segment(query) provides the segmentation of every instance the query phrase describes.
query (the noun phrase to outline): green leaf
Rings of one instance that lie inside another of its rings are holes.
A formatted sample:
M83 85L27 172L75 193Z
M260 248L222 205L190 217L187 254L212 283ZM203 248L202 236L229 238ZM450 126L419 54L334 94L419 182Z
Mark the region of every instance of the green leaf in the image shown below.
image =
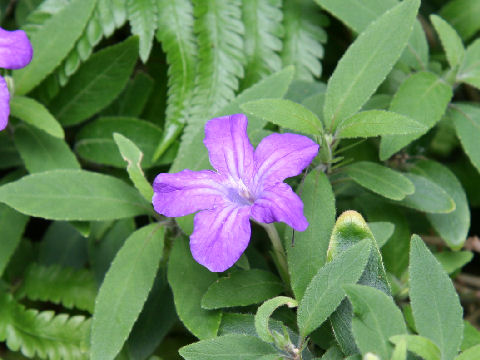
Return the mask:
M429 72L419 72L407 78L401 85L393 99L389 110L406 116L424 125L427 129L411 135L383 136L380 146L380 159L385 160L398 151L427 132L431 128L441 119L452 97L452 89L445 81L434 74Z
M463 312L459 299L451 280L420 238L414 234L412 240L410 254L410 298L416 327L419 334L430 339L439 347L443 359L452 359L459 350L463 334L463 322L462 318Z
M161 129L149 122L134 118L120 117L103 117L90 122L84 126L77 134L75 147L78 154L83 158L92 162L102 164L123 168L125 166L125 162L118 150L117 146L112 135L115 132L127 137L136 144L145 156L143 163L143 168L149 168L154 165L151 160L156 146L162 136Z
M417 210L429 213L436 213L447 214L453 212L456 208L455 200L441 187L436 183L425 177L410 173L404 175L414 184L415 190L414 194L409 195L399 202L401 205L416 209Z
M29 358L37 357L43 359L59 360L67 357L72 360L83 359L88 359L88 346L86 342L91 322L83 316L69 316L65 314L56 315L53 311L42 311L27 309L22 305L16 302L10 294L0 293L0 341L4 342L11 351L20 351Z
M190 332L200 339L206 339L215 337L219 328L221 319L221 312L216 310L208 310L202 309L201 304L202 297L209 287L217 278L217 274L209 271L206 268L195 262L190 252L187 241L182 238L176 238L171 251L168 266L168 281L173 292L175 305L178 316Z
M153 190L151 184L146 179L141 167L141 163L143 156L143 154L136 144L119 133L114 133L113 135L114 139L123 158L127 163L127 171L132 182L146 200L151 201L153 194Z
M163 252L164 228L157 224L151 224L134 232L126 241L115 257L99 291L95 306L95 310L92 323L91 346L91 358L104 360L113 359L120 351L141 311L153 284ZM115 326L112 326L112 319L115 319Z
M401 3L385 13L372 23L359 36L343 56L329 80L325 99L324 114L325 122L329 128L333 130L343 121L356 113L374 92L390 71L405 47L413 27L419 4L419 0L409 0Z
M440 15L450 23L458 32L465 41L471 38L480 28L480 24L477 20L480 15L480 3L475 0L453 0L446 3L446 5L440 10Z
M245 32L244 37L246 62L245 71L245 75L241 82L241 88L247 88L260 80L264 77L280 70L282 66L282 62L278 53L282 48L282 40L284 33L281 22L283 15L281 10L282 0L244 0L242 3L242 19L245 26Z
M27 97L19 96L14 96L10 102L11 115L18 118L31 125L46 132L52 136L63 139L64 137L64 132L62 127L57 121L43 105L35 100Z
M67 268L56 265L47 267L33 263L29 267L26 272L17 294L19 298L26 297L31 300L46 301L61 305L70 309L75 308L93 313L94 303L97 292L97 285L92 272L85 269L79 269Z
M320 268L324 265L326 258L326 253L331 234L335 221L335 198L328 178L322 170L314 170L306 176L303 186L299 192L304 205L304 213L310 225L304 232L294 232L294 246L287 246L287 252L288 266L290 274L291 284L296 299L301 300L308 285ZM288 243L292 242L291 236L292 232L287 232Z
M476 168L479 173L480 171L480 149L478 145L480 142L480 108L467 104L456 104L451 106L449 113L455 127L457 135L459 138L465 152L468 156L471 162Z
M383 135L401 135L420 132L426 130L426 127L422 124L405 116L391 112L382 110L371 110L360 112L345 120L341 124L337 129L337 133L339 138L373 137Z
M14 138L16 146L24 162L26 169L31 173L44 172L42 171L61 169L80 169L80 165L75 156L67 144L63 139L53 137L42 131L26 125L22 125L15 128Z
M449 274L453 273L457 270L461 268L472 260L474 254L470 251L461 251L455 252L447 251L443 251L438 253L434 254L437 260L442 266L445 271Z
M406 343L407 349L412 352L420 356L426 360L440 360L441 356L439 348L430 340L424 337L416 335L397 335L390 338L391 342L398 346L401 343Z
M131 29L133 35L137 35L139 38L139 50L140 57L144 63L148 60L152 47L154 34L158 25L157 20L157 6L155 0L127 0L127 14Z
M462 351L464 351L474 346L479 345L480 345L480 331L473 326L469 321L464 320L464 330L462 342L461 347L460 347Z
M275 359L279 354L277 350L271 345L264 342L257 337L235 334L233 334L202 341L182 347L179 352L182 357L187 360L208 360L217 359L226 360L243 359L241 360Z
M141 198L137 191L116 178L102 174L79 170L56 170L39 173L26 176L15 182L0 186L0 201L25 214L55 220L71 220L90 221L109 220L134 216L148 213L151 211L148 204Z
M20 166L23 164L22 160L19 155L11 136L5 131L0 132L0 156L1 160L0 165L0 169L6 169Z
M438 185L448 194L451 196L456 206L455 210L447 214L427 214L428 219L434 228L452 249L457 250L461 248L466 240L470 226L470 212L465 192L460 182L448 168L436 162L427 160L423 160L416 163L411 172L424 176Z
M7 205L0 204L0 232L2 235L2 241L0 241L0 276L2 275L17 247L20 242L23 233L28 220L29 218L6 206Z
M393 299L384 293L372 287L359 285L346 285L344 288L349 299L353 306L355 316L352 323L354 336L357 344L360 350L363 355L369 352L374 353L382 359L390 359L393 349L389 342L389 338L394 335L402 334L406 334L407 330L402 313L398 307L394 303Z
M327 41L327 36L321 25L326 24L322 14L318 11L315 5L309 0L300 0L296 1L288 1L283 3L283 23L285 31L281 56L283 66L292 65L295 67L295 79L311 81L315 78L319 78L322 72L322 66L320 61L323 57L324 53L323 44Z
M97 0L71 0L69 4L51 18L37 31L30 38L35 54L31 63L23 69L15 71L13 76L15 84L15 93L18 95L24 95L37 86L48 75L54 70L67 55L74 45L76 40L80 37L95 6Z
M407 345L406 340L402 340L404 339L398 341L392 354L392 356L391 360L407 360Z
M436 15L431 15L430 18L433 25L441 41L443 47L445 51L449 65L453 68L462 63L465 53L465 49L462 41L455 29L453 27L440 17Z
M390 239L393 234L395 229L395 225L393 223L389 222L370 222L369 221L368 226L373 234L379 248L380 248Z
M477 345L463 352L454 359L457 360L475 360L479 358L480 358L480 345Z
M52 102L51 107L51 111L60 122L65 126L77 124L82 122L107 106L119 95L127 83L137 59L138 47L138 38L132 37L123 42L101 50L91 57L84 63L80 69L70 80L66 86Z
M338 306L346 295L342 286L348 284L356 283L360 277L367 263L371 250L370 240L365 240L355 245L321 268L313 278L306 290L298 308L297 321L301 336L305 337L322 324Z
M467 49L462 63L461 64L457 74L456 80L460 82L466 83L479 89L480 87L480 65L478 61L480 54L480 41L477 40L470 45L469 45Z
M269 326L271 316L276 309L281 306L286 305L290 308L297 307L298 305L297 301L292 298L284 296L279 296L264 302L260 307L259 307L255 316L255 328L258 335L263 341L271 343L275 342L275 339L270 331Z
M415 193L415 188L412 182L403 174L389 168L376 163L364 161L359 161L345 168L345 172L358 184L378 194L390 199L397 200L402 200L408 195Z
M251 114L282 127L306 134L319 135L323 132L323 125L316 115L305 107L289 100L279 99L265 99L246 103L240 107L248 114Z
M234 272L230 276L221 278L208 287L206 292L202 298L201 305L203 309L216 309L226 307L245 306L259 303L275 296L283 291L283 284L278 278L270 272L257 269Z

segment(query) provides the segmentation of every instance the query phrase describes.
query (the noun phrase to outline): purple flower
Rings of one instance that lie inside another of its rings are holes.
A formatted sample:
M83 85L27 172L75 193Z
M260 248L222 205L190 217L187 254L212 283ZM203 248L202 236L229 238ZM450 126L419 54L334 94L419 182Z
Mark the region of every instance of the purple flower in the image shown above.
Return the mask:
M247 117L241 114L211 119L206 125L204 143L208 150L210 162L217 171L205 170L196 172L187 169L177 173L160 173L154 181L153 205L157 212L168 217L180 217L199 211L194 218L194 231L190 238L190 249L195 260L213 272L221 272L229 268L237 261L248 245L251 233L250 218L263 223L282 221L298 231L304 231L309 225L303 213L303 204L301 200L283 180L299 174L311 162L318 152L319 146L309 138L295 134L272 134L263 139L255 151L248 138L247 131Z
M13 69L19 69L28 65L32 59L33 51L31 44L24 31L20 30L14 31L7 31L1 28L0 29L0 68ZM9 104L10 96L6 82L4 78L0 76L0 131L4 129L7 126L10 109Z

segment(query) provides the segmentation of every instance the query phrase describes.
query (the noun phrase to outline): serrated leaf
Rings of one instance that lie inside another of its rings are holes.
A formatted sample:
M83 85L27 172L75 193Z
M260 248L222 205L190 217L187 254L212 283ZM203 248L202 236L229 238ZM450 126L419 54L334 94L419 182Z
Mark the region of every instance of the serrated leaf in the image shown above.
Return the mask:
M247 88L260 80L264 77L280 70L282 66L282 62L278 53L282 48L282 43L281 39L285 33L281 23L283 16L281 9L282 1L278 0L244 0L242 3L242 20L245 25L245 32L244 36L246 63L244 77L241 82L241 88Z
M34 88L48 75L52 72L67 55L74 45L76 40L80 37L95 6L97 0L73 0L50 19L37 31L30 38L35 54L31 63L23 69L17 70L13 76L15 83L15 92L19 95L24 95Z
M465 53L465 49L463 43L461 39L453 27L440 17L436 15L431 15L430 18L432 22L439 37L446 54L449 65L453 68L462 63Z
M141 311L153 284L163 252L164 228L158 224L150 224L134 232L126 241L115 257L106 275L96 300L92 324L91 345L91 358L102 360L114 359L120 351ZM115 326L112 326L112 319L115 319Z
M480 4L475 0L452 0L445 4L445 6L440 10L440 15L450 23L458 32L465 41L471 38L480 28L480 24L476 20L480 15Z
M400 56L407 43L412 30L419 4L419 0L409 0L401 3L385 13L367 27L359 36L343 56L329 80L326 95L324 109L324 116L327 127L334 130L342 121L356 113L369 98L384 79Z
M59 169L80 169L80 165L75 156L65 141L62 139L54 137L42 131L27 125L22 125L15 128L14 139L17 148L24 162L26 168L30 173L34 173Z
M139 51L141 59L145 63L149 57L153 43L154 34L158 24L157 21L157 6L155 0L127 0L127 10L128 18L131 28L132 34L139 36Z
M352 323L354 336L357 344L362 354L370 352L375 354L382 359L390 359L393 348L389 342L389 337L400 334L406 334L407 330L402 313L398 307L394 303L393 299L384 293L372 287L359 285L346 285L344 288L349 299L353 306L355 316Z
M271 345L264 342L256 337L244 335L232 334L198 342L193 344L182 347L179 352L182 357L187 360L211 360L216 359L229 360L240 359L244 360L271 359L275 359L279 355L277 350Z
M359 161L345 168L345 172L356 182L360 185L370 190L387 198L398 200L404 199L408 195L413 194L415 190L413 183L404 175L401 173L376 163L364 161Z
M26 225L28 220L28 218L7 206L0 203L0 233L2 233L2 241L0 241L0 276L2 275L16 249L19 244Z
M405 116L392 112L381 110L369 110L360 112L345 120L341 124L337 129L337 133L339 138L373 137L383 135L401 135L426 131L427 128L422 124Z
M127 137L136 144L145 155L143 162L143 168L149 168L154 165L151 160L156 146L162 135L160 128L149 122L134 118L120 117L101 117L85 125L77 134L75 147L76 151L82 158L96 163L122 168L126 165L121 155L118 151L117 146L112 135L115 132Z
M322 70L322 66L320 61L323 57L324 51L322 44L326 42L327 35L321 26L324 21L321 13L319 13L312 2L307 0L301 0L297 1L290 1L284 2L283 9L284 17L283 22L285 33L281 55L283 66L291 65L295 66L295 79L311 81L316 77L320 77Z
M398 345L403 342L406 343L407 349L412 352L420 356L426 360L440 360L441 356L439 348L429 339L418 335L397 335L390 338L390 341L396 345Z
M129 217L149 213L149 205L140 196L137 191L120 180L111 176L80 170L53 170L26 176L17 181L0 186L0 202L5 203L20 212L28 215L55 220L74 220L89 221L108 220Z
M202 298L201 305L203 309L216 309L225 307L244 306L255 304L264 301L277 295L283 291L283 284L278 277L267 271L256 269L234 272L230 276L221 278L209 286Z
M338 306L346 295L342 287L347 284L356 283L360 277L364 269L371 252L370 240L365 240L355 245L321 268L313 278L306 290L298 308L297 319L299 330L302 337L305 337L322 324Z
M201 300L205 292L208 288L217 278L217 274L209 271L206 268L195 262L190 252L187 241L182 238L177 238L171 251L168 266L168 281L173 291L176 310L180 319L189 330L200 339L206 339L215 337L219 328L221 319L221 312L216 310L206 310L201 308Z
M72 125L80 123L107 106L118 96L126 85L137 59L138 47L138 41L136 37L131 37L123 42L103 49L91 57L83 64L81 68L70 80L67 85L57 97L52 100L51 111L60 122L64 125Z
M307 134L314 135L320 135L323 131L323 125L315 114L305 107L289 100L279 99L264 99L246 103L239 107L247 113L259 117L267 121L288 129Z
M35 100L27 97L19 96L14 96L10 102L11 115L18 118L31 125L46 132L52 136L63 139L64 137L64 132L62 127L57 121L43 105Z
M291 284L296 299L300 301L308 285L320 268L324 265L326 258L326 253L331 234L335 221L335 199L331 185L327 177L323 171L317 170L313 170L306 177L302 187L298 192L301 197L304 204L304 213L310 225L304 232L295 232L294 246L287 246L287 255ZM287 232L288 243L292 242L291 236L292 232Z
M470 226L470 212L465 192L461 184L452 172L446 167L434 161L423 160L416 163L411 172L424 176L438 185L451 196L456 206L455 210L447 214L427 214L428 219L434 228L453 250L457 250L461 248L466 240Z
M147 201L151 200L153 196L153 190L151 185L145 178L141 165L143 154L137 146L130 140L124 136L118 133L114 133L113 136L115 141L122 156L127 163L127 171L133 183Z
M33 309L27 309L22 305L16 302L10 294L0 293L0 341L5 341L8 348L13 351L20 351L27 357L38 357L42 359L60 360L66 357L73 360L82 359L88 359L88 348L86 341L90 325L90 321L81 316L74 316L70 317L65 314L56 315L53 311L44 311L40 312Z
M415 191L412 195L407 195L404 199L399 202L401 205L413 208L417 210L429 213L443 213L447 214L453 212L456 207L455 201L453 199L445 190L434 182L425 177L410 173L404 175L414 184Z
M452 359L459 350L463 334L463 322L462 318L463 312L459 299L451 280L420 238L414 234L411 244L409 273L410 277L410 298L416 327L419 334L430 339L439 347L443 359Z
M292 298L284 296L279 296L272 299L266 301L259 307L255 316L255 327L257 334L263 341L271 343L275 341L273 336L269 329L270 318L274 311L281 306L286 305L291 308L299 306L296 300Z
M380 148L380 159L385 160L411 142L423 135L439 121L445 112L448 105L452 97L452 90L450 85L433 73L427 72L420 72L412 75L403 82L392 100L389 110L406 116L424 125L426 130L410 135L383 136L381 141Z
M33 263L29 267L26 272L21 286L17 293L19 297L26 297L31 300L49 301L56 304L60 304L67 308L75 308L93 313L94 303L97 292L97 285L92 273L87 270L62 267L58 265L50 266L44 266Z

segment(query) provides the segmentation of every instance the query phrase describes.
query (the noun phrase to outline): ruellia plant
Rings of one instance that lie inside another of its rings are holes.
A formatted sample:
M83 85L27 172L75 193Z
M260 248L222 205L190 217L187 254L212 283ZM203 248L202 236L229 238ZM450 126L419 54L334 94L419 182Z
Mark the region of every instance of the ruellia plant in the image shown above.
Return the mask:
M7 360L27 359L158 360L313 360L480 360L480 91L480 0L0 0L0 358Z

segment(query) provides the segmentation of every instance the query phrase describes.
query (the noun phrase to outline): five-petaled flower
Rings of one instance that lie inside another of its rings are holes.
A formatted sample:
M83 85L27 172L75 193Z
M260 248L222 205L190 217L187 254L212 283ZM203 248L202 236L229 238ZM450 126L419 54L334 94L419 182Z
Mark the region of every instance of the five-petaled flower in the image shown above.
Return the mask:
M301 173L311 162L318 152L319 146L309 138L301 135L287 133L283 134L276 133L265 137L254 151L247 134L247 117L241 114L211 119L206 125L204 143L208 150L210 162L217 171L206 170L198 171L184 170L178 173L160 173L154 181L153 205L157 212L168 217L178 217L197 212L194 219L194 231L190 238L190 247L194 259L211 271L222 272L230 267L237 261L248 245L251 233L250 217L260 223L284 222L298 231L304 231L309 225L303 213L303 204L301 200L283 180Z
M12 69L13 70L22 68L28 65L32 59L33 51L31 44L25 32L21 30L9 31L0 28L0 68ZM7 126L10 109L9 103L10 101L10 96L6 82L4 78L0 76L0 131L4 129Z

